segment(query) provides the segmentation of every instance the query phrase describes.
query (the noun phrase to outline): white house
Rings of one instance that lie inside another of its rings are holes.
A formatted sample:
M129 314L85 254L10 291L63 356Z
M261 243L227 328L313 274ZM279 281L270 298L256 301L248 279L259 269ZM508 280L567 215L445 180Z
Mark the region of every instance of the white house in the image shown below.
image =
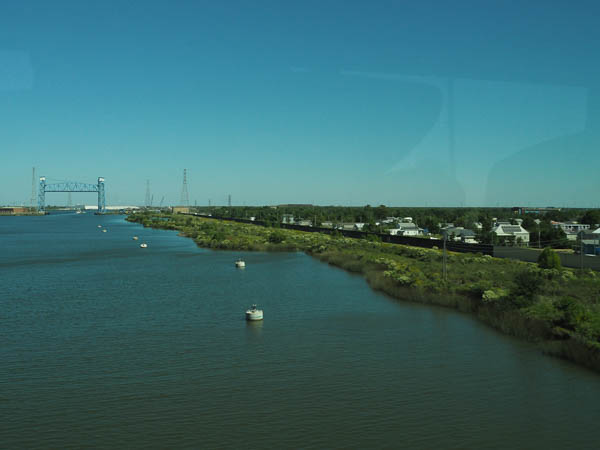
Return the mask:
M421 233L421 231L415 223L410 222L408 223L400 223L397 228L392 229L388 230L391 235L412 236L419 236Z
M574 221L562 222L551 221L551 225L555 228L559 228L564 231L568 240L576 241L579 233L587 231L590 229L590 225L586 224L581 224Z
M520 239L520 243L527 246L529 245L530 237L530 233L526 230L520 225L513 225L502 223L498 223L491 231L499 237L506 237L504 238L514 237L515 243Z

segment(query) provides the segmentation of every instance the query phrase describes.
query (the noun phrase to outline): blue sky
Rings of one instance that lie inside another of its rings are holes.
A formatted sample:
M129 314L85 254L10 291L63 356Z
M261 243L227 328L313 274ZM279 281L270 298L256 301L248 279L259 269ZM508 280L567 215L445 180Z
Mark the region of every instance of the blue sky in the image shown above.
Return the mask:
M296 2L199 2L168 1L98 2L9 2L0 13L0 144L3 175L0 181L0 203L29 203L32 166L50 179L91 182L104 175L109 204L143 204L147 178L156 202L179 203L183 169L187 167L191 204L225 204L230 193L234 204L306 203L352 205L372 204L437 206L512 205L599 206L600 139L600 31L595 22L599 7L593 2L438 1L338 2L324 0ZM93 194L73 194L73 201L94 204ZM48 194L48 203L66 203L66 194Z

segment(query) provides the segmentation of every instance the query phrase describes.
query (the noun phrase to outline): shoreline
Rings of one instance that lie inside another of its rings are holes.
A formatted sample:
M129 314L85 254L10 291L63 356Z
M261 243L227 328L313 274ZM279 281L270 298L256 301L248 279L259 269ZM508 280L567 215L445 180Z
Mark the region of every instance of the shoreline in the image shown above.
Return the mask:
M192 238L199 247L220 250L245 251L301 251L323 262L363 276L371 288L398 300L453 308L471 315L485 324L505 334L536 343L543 353L571 361L600 373L600 313L594 302L589 305L584 300L600 292L600 278L590 272L578 273L570 269L556 270L539 269L536 264L495 258L480 255L448 253L448 281L441 277L441 251L334 236L227 222L210 219L163 214L134 214L126 217L127 221L138 223L146 227L175 230L182 236ZM570 287L581 299L568 297ZM537 291L532 291L532 284L539 284Z

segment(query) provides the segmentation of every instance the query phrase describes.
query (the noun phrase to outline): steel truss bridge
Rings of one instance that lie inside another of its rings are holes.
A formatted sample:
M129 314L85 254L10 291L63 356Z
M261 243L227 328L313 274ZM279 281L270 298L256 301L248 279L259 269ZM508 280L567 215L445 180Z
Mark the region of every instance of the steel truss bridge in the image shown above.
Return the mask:
M103 214L106 210L105 203L105 186L103 177L98 178L97 184L91 184L76 182L71 182L67 181L63 182L48 184L46 182L46 177L40 177L39 181L38 200L38 211L45 211L45 196L47 192L96 192L98 195L98 212Z

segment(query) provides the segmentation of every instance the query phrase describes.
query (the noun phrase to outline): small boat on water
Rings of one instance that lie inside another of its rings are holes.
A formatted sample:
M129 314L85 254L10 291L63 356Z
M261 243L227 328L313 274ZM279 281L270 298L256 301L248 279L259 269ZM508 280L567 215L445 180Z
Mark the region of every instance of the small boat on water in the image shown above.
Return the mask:
M138 240L138 237L137 236L133 236L132 240L133 239L134 240Z
M261 310L257 309L257 305L253 304L250 309L249 308L246 312L246 320L251 321L256 321L263 320L263 310Z
M141 245L140 243L140 247L143 248L147 248L147 244L146 243L142 243Z
M102 225L97 225L98 228L102 228Z
M106 229L102 229L102 232L105 233L108 231Z
M245 266L245 262L243 260L239 259L235 262L235 267L240 268L244 268Z

